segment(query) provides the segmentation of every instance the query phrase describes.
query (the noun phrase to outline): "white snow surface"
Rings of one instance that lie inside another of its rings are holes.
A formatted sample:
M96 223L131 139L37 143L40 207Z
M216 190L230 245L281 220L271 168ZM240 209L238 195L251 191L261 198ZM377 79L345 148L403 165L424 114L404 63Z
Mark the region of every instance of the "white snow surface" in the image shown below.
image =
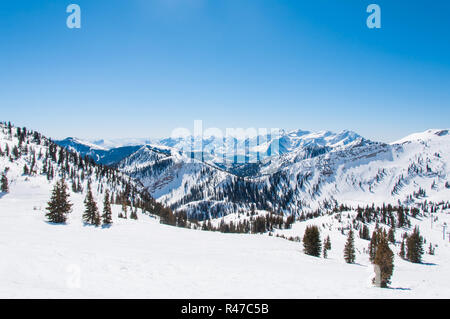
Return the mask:
M83 195L71 194L74 208L67 225L53 225L45 221L45 207L52 187L43 176L27 180L19 176L11 186L11 192L0 197L0 223L1 227L0 246L0 297L5 298L448 298L450 294L450 252L448 240L442 240L442 222L450 223L450 215L446 212L436 213L439 219L431 229L429 219L415 220L427 240L438 245L435 256L425 255L424 260L427 264L413 264L396 257L393 281L390 290L371 287L370 279L373 274L367 255L361 253L369 242L356 238L357 253L356 264L350 265L344 262L342 252L346 237L336 229L345 225L346 215L353 213L342 213L343 223L338 223L332 215L305 222L297 222L291 230L277 231L290 236L302 236L306 225L313 223L322 227L322 238L329 234L331 238L332 248L327 259L308 256L303 253L301 243L264 235L249 235L225 234L172 227L159 224L158 219L139 213L138 221L115 218L121 208L114 206L114 224L108 229L84 226L81 221ZM400 239L400 229L396 235Z
M329 234L332 245L328 260L304 255L302 244L266 234L254 235L225 234L173 227L160 224L157 218L138 212L138 220L117 219L121 207L113 206L113 225L109 228L85 226L82 221L84 195L71 193L70 201L75 205L66 225L55 225L46 222L45 208L50 197L54 181L47 181L45 176L22 176L23 159L11 162L5 157L0 157L0 169L9 168L10 193L0 193L0 298L273 298L450 298L450 247L448 235L443 239L442 224L450 225L450 212L440 210L432 215L438 218L432 223L427 216L412 220L413 226L418 225L426 240L425 251L430 243L437 245L435 256L424 254L424 264L413 264L398 258L399 244L390 246L396 254L394 272L390 290L372 287L373 268L365 252L369 243L355 235L356 253L356 264L346 264L342 256L346 235L341 233L341 228L346 229L354 212L345 212L294 224L291 230L275 230L275 234L302 238L306 226L313 223L320 227L322 240ZM420 167L428 165L431 171L420 174L410 174L402 189L410 188L405 194L427 184L428 201L448 200L450 194L443 184L448 175L449 135L430 133L430 140L408 141L401 148L396 144L377 159L386 166L387 176L380 183L387 183L413 163ZM356 166L348 167L339 162L347 176L359 176L372 170L364 161L365 152ZM355 183L349 179L347 194L354 194L347 201L369 200L352 188ZM98 185L93 182L94 195L102 211L102 197L96 190ZM6 142L11 146L18 141L0 139L2 150ZM182 173L181 181L173 180L182 185L190 175ZM306 165L303 161L288 168L294 170ZM226 219L235 220L243 217L231 213ZM398 156L400 165L387 166ZM397 229L396 238L400 239L405 229ZM436 187L431 191L431 180L436 180Z

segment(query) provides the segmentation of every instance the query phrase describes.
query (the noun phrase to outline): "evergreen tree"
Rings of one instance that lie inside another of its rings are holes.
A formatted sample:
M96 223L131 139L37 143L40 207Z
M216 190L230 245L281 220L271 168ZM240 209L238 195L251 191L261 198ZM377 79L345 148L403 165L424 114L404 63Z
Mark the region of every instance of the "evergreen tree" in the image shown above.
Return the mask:
M428 253L430 255L434 255L435 253L435 249L433 247L432 243L429 244Z
M5 174L2 174L1 179L0 191L4 193L8 193L9 191L8 179L7 178Z
M112 223L112 213L110 199L109 200L110 195L108 190L106 190L103 205L103 216L102 214L103 224L106 225L111 225Z
M376 254L376 250L378 242L378 231L376 230L374 230L369 245L369 258L371 262L373 262L375 258Z
M88 188L86 197L84 202L85 204L85 210L82 217L84 222L87 224L99 226L101 223L100 217L96 202L95 201L92 192L90 182L88 182Z
M400 252L399 254L402 259L405 259L406 255L405 248L405 240L402 240L401 246L400 248Z
M320 233L318 227L314 225L307 226L303 239L304 251L304 252L309 255L319 257L321 253L321 246Z
M328 235L324 242L323 249L323 257L326 258L327 258L328 254L328 251L331 250L331 243L330 238Z
M364 226L360 229L359 235L361 239L370 240L370 236L368 227L366 225L362 225Z
M377 236L379 241L376 250L376 255L374 259L373 263L379 267L379 273L380 287L385 288L390 283L390 279L393 273L394 266L393 262L394 258L394 255L392 251L389 247L388 240L385 232L378 232Z
M423 245L423 239L419 232L419 228L416 226L413 232L407 239L407 259L412 262L415 263L421 263L422 261L422 256L424 252Z
M388 239L390 243L395 244L395 231L393 227L391 227L388 232Z
M119 215L119 218L122 218L127 219L127 203L125 199L123 199L122 202L122 211Z
M323 249L323 253L322 251L323 255L323 258L326 259L327 257L328 251L324 245Z
M65 223L67 219L67 215L71 212L72 205L69 200L68 188L63 178L56 183L52 192L52 195L47 208L48 212L46 216L50 222L55 223Z
M327 250L331 250L331 243L329 235L328 235L324 243L324 248Z
M350 231L349 230L347 241L344 248L344 258L347 263L354 263L355 261L355 255L354 240L354 236L353 231L351 228Z
M138 220L136 219L138 219L137 212L137 208L133 209L135 210L131 209L130 215L130 219Z

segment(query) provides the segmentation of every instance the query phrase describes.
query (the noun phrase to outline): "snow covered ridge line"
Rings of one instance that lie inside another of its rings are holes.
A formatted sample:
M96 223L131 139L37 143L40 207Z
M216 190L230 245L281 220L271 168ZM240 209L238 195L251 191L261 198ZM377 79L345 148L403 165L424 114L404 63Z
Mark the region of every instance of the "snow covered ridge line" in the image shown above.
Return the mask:
M97 140L86 142L77 139L71 138L56 142L60 145L68 147L73 147L78 151L91 156L98 162L105 161L105 152L126 147L136 147L147 145L181 151L185 156L206 162L212 162L216 164L243 164L256 163L269 157L289 153L296 149L307 147L311 148L334 149L347 146L357 141L366 140L352 131L343 131L337 134L329 131L314 132L299 130L288 131L276 128L229 128L223 131L218 128L208 128L204 130L202 121L195 121L193 132L186 128L175 128L169 138L155 139L121 139L113 141ZM124 158L131 154L124 154Z

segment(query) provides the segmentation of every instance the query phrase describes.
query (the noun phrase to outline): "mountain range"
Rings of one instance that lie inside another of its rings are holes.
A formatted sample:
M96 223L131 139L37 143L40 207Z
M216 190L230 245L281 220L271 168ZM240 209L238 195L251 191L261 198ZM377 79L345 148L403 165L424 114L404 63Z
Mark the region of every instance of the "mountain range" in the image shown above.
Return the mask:
M189 151L196 139L192 136L177 139L169 138L154 140L149 139L110 141L83 141L72 137L55 143L90 157L99 163L113 166L128 175L140 181L159 202L178 211L182 210L201 219L225 215L252 208L296 214L305 209L315 210L341 204L362 205L389 203L406 205L423 200L441 201L450 199L450 130L435 129L410 135L400 140L390 144L371 141L351 131L333 132L286 131L280 130L276 137L267 136L233 140L235 147L241 149L228 156L229 150L221 138L205 137L202 141L203 147L199 153Z

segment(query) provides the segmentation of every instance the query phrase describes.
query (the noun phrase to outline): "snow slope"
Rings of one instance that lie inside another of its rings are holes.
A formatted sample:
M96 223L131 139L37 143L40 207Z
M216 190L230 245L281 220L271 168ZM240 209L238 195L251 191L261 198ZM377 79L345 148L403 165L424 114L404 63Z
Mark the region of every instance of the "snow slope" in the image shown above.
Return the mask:
M437 246L435 256L424 255L424 264L412 264L396 257L392 289L373 288L370 283L373 272L365 251L368 241L356 238L357 264L349 265L344 262L342 254L346 230L354 212L344 212L295 223L291 229L274 231L274 235L302 237L306 226L313 223L320 227L322 239L330 234L332 246L328 259L306 256L302 251L302 244L266 234L258 235L224 234L162 225L155 216L138 211L138 220L117 218L121 208L113 205L113 225L109 228L86 226L82 221L85 194L70 192L70 200L74 205L66 225L56 225L46 222L45 209L55 180L48 180L45 174L40 174L43 162L38 159L35 168L37 172L31 176L21 174L24 164L30 165L31 151L46 154L46 144L30 142L32 135L26 144L28 151L15 160L6 156L0 156L0 172L8 166L9 193L0 193L0 297L5 298L286 298L449 298L450 285L447 279L450 274L450 253L448 235L442 239L442 224L450 225L449 209L438 209L433 215L434 223L424 211L411 225L418 225L427 242ZM153 156L155 163L172 156L174 163L162 168L167 173L180 166L179 182L181 187L173 188L173 198L182 195L174 193L183 189L185 182L195 183L201 191L207 186L225 184L232 178L228 173L220 171L224 176L220 181L215 181L218 169L205 170L206 164L192 161L190 166L176 154L164 154L165 150L146 147L141 149L133 162L145 165L149 156ZM418 166L411 178L436 178L446 174L446 157L448 144L445 135L435 133L429 141L407 142L395 155L405 154L405 164L412 154L421 154L421 162L415 157ZM92 182L92 189L100 210L102 210L102 188L124 187L101 178ZM359 158L358 165L344 168L348 170L367 165L367 153L354 150L351 158ZM18 139L4 134L0 138L0 146L4 152L8 143L10 151ZM422 200L436 200L447 195L438 182L438 188ZM396 156L376 157L389 163ZM409 229L398 229L395 237L400 238L402 233ZM242 217L230 214L227 219ZM398 245L390 247L398 253ZM440 148L439 157L433 154ZM426 168L422 173L418 168Z
M11 193L0 197L0 222L1 226L0 247L2 254L0 261L0 297L5 298L448 298L450 294L450 285L447 279L450 274L450 251L448 241L443 241L439 223L450 222L450 214L438 212L439 220L431 230L429 220L417 221L426 238L439 245L435 256L425 255L426 264L416 265L396 258L392 289L372 288L369 282L372 275L371 267L365 255L357 253L357 264L349 265L343 262L342 253L345 237L333 227L339 227L328 216L306 222L296 223L291 230L279 231L294 236L302 236L306 225L312 223L333 225L332 231L323 230L323 234L331 234L332 248L328 259L311 257L302 253L302 244L264 235L247 235L225 234L178 228L159 224L156 219L140 213L137 221L116 219L120 207L114 207L114 225L108 229L85 226L81 223L82 197L72 194L71 199L75 205L67 225L52 225L45 222L44 208L50 194L45 180L35 178L29 181L18 179L11 187ZM367 244L361 240L356 243L360 252Z

